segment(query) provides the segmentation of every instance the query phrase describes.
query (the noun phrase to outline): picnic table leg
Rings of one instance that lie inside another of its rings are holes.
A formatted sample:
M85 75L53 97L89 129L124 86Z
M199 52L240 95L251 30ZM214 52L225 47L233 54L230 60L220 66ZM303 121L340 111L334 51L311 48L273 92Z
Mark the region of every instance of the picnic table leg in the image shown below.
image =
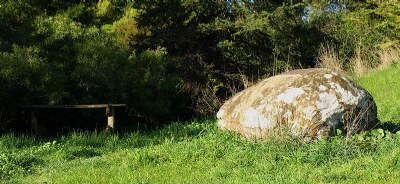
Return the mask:
M38 119L36 115L36 111L34 110L32 110L31 113L31 129L33 132L33 133L37 135L38 133L39 135L39 124Z
M106 113L108 119L107 123L108 121L107 129L105 130L109 129L114 130L115 128L115 114L114 107L110 106L108 108L107 106Z

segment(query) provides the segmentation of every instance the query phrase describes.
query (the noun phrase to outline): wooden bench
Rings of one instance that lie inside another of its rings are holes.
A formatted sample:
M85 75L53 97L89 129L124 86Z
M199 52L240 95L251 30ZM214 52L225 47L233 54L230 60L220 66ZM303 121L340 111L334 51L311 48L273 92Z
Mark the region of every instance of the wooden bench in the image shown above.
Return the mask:
M37 116L37 111L40 109L81 109L102 108L106 108L107 124L106 131L114 130L115 126L115 108L118 107L126 107L126 104L95 104L93 105L22 105L22 108L29 109L30 109L31 113L31 125L32 131L36 134L40 134L40 129L39 122Z

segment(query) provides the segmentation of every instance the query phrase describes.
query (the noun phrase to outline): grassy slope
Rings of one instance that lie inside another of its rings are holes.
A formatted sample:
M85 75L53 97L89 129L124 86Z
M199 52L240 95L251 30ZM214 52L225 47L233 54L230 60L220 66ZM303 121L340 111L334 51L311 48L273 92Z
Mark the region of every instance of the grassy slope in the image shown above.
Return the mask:
M76 133L60 138L48 140L40 140L25 136L7 135L0 136L0 177L10 182L25 183L41 183L45 182L66 183L214 183L241 183L245 182L258 183L321 183L331 182L360 183L376 183L381 182L400 183L400 139L347 143L339 137L328 140L305 144L294 139L284 141L272 140L261 144L242 140L236 136L215 129L215 121L200 121L181 125L175 124L149 134L132 133L121 136L115 135ZM378 104L380 118L384 121L398 122L399 114L395 112L400 106L397 98L400 94L396 89L400 89L400 67L394 67L387 70L371 74L357 80L371 92Z
M382 122L386 122L391 121L397 124L400 124L400 63L396 64L392 68L381 71L376 71L362 77L357 80L361 85L369 91L374 98L377 104L378 108L378 115Z

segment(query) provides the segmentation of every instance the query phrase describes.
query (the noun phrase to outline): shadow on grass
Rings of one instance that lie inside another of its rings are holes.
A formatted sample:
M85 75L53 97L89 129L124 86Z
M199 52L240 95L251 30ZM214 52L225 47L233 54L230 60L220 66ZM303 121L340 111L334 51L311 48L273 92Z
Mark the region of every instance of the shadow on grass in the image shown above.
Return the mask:
M100 156L101 154L95 151L88 149L83 149L81 150L77 150L71 151L71 155L75 158L77 157L84 158L89 158L97 156Z
M400 131L400 122L386 121L388 122L384 122L380 124L376 127L374 128L376 129L380 128L384 130L387 130L393 133L397 133L395 132Z
M166 141L180 142L199 138L203 136L208 132L213 130L214 124L214 120L209 121L202 121L201 123L197 122L189 122L173 123L169 125L155 129L151 130L139 131L135 131L139 133L138 134L139 138L137 143L137 147L144 147L148 145L156 145L161 144Z
M32 167L35 165L43 165L44 161L40 158L36 158L30 154L24 153L3 153L1 154L0 155L0 180L6 180L11 177L15 175L24 174L28 174L32 173Z
M53 156L58 158L62 160L69 161L76 159L87 159L101 156L105 153L100 150L94 148L76 147L70 147L65 149L61 152L53 152L54 155Z

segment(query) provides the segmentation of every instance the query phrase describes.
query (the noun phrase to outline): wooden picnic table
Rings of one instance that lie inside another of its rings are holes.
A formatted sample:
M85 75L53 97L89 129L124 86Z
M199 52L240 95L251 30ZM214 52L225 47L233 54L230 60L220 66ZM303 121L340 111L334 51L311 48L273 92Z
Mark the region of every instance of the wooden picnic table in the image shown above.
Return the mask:
M40 109L80 109L101 108L106 108L107 124L106 130L113 130L115 127L115 108L118 107L126 107L126 104L93 104L91 105L22 105L22 108L30 109L31 111L31 127L33 131L35 134L39 134L40 132L39 122L37 116L37 111Z

